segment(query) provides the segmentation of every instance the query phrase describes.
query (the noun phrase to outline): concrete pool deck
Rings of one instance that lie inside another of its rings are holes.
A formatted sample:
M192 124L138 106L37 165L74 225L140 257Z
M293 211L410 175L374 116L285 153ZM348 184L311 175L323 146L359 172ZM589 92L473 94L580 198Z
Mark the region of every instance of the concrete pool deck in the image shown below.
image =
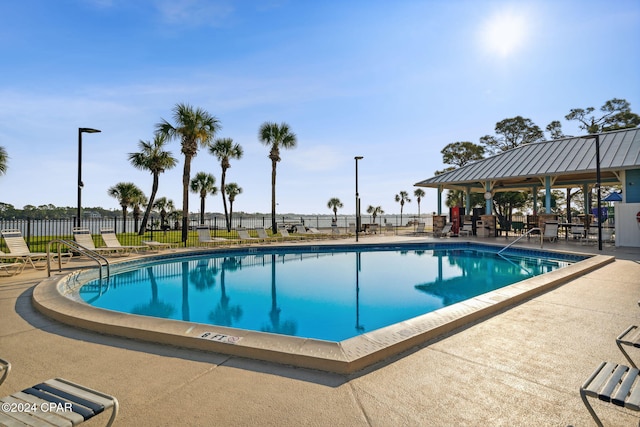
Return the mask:
M593 425L593 421L579 398L578 388L600 361L626 362L615 344L615 337L628 325L640 322L640 249L604 247L603 254L616 256L616 261L538 296L418 346L373 367L348 375L341 375L97 334L58 323L35 311L31 302L33 286L45 278L47 272L28 270L13 278L0 277L0 357L11 360L13 369L0 391L7 395L48 378L63 377L114 395L120 400L121 409L115 425L309 425L366 426L459 425ZM638 425L639 415L595 401L594 408L606 425ZM597 247L562 241L544 245L546 249L596 253ZM423 237L401 236L361 236L362 243L431 240ZM481 242L504 244L505 238L479 239ZM106 418L97 416L94 425L102 425ZM522 246L540 247L530 240ZM344 243L354 243L354 239L343 239Z

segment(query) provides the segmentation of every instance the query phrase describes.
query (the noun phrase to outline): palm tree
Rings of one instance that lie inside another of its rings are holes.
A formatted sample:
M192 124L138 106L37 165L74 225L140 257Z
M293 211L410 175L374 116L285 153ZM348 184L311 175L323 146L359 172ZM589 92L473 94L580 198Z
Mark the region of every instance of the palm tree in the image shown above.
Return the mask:
M200 224L204 224L205 206L205 199L208 194L217 195L218 189L215 185L215 178L213 175L203 172L198 172L194 178L190 182L190 187L191 191L200 195L200 211Z
M401 207L400 224L401 227L402 225L402 217L403 209L405 202L411 202L406 191L400 191L400 193L395 195L395 201L400 203Z
M337 223L337 213L338 209L343 207L343 203L341 202L339 198L334 197L329 200L326 206L334 212L334 223Z
M382 206L377 206L375 207L371 205L369 205L366 212L372 215L372 223L375 223L377 215L381 215L385 213L384 212L381 207Z
M233 144L233 140L230 138L219 138L214 143L209 149L210 154L216 156L220 162L222 170L221 177L221 185L220 189L222 194L223 203L225 215L227 231L231 231L231 224L227 209L226 194L226 187L225 183L226 179L226 172L229 167L230 169L230 159L240 159L243 154L243 148L238 144Z
M425 195L425 192L421 189L419 188L414 190L414 195L416 198L416 199L418 206L418 218L420 218L420 203L422 199Z
M271 178L272 190L272 207L271 211L272 225L272 230L275 235L277 233L276 214L276 171L277 163L281 160L280 155L280 148L287 149L295 148L297 141L296 135L290 131L289 125L285 123L278 124L271 122L264 122L259 129L259 139L262 144L270 147L270 152L269 157L272 163L272 174Z
M134 231L138 231L138 224L141 214L141 210L140 206L148 205L148 200L146 196L141 192L132 202L130 206L133 208L134 226Z
M8 160L8 155L6 150L4 147L0 146L0 175L2 175L6 173Z
M173 201L164 197L160 197L155 201L153 205L153 209L155 209L159 211L161 218L161 228L166 231L167 214L174 211L175 207Z
M173 118L175 122L175 126L163 119L162 122L156 125L156 130L169 139L181 139L181 151L185 158L182 182L183 182L182 229L182 242L186 245L188 233L188 222L189 208L188 203L189 197L189 193L191 161L197 154L199 144L205 146L211 141L220 127L219 120L203 109L199 108L194 108L188 104L178 103L173 110Z
M133 206L137 203L140 204L140 201L145 197L143 192L134 183L128 182L121 182L108 189L108 195L117 199L122 208L123 216L123 233L126 232L127 207Z
M232 182L225 186L225 191L229 199L229 224L232 221L233 205L236 196L242 193L242 188L236 183Z
M167 170L176 166L177 160L170 152L164 151L164 147L167 142L166 136L156 132L153 142L140 140L138 146L140 151L135 153L129 153L129 160L134 167L141 170L147 170L152 173L153 179L152 189L139 232L139 236L145 233L148 220L153 207L159 184L159 175Z

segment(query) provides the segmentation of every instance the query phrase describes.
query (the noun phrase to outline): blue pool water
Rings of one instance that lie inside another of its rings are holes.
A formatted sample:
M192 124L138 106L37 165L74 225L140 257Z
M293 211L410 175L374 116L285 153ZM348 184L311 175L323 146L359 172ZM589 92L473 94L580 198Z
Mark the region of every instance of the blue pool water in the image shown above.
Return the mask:
M543 257L510 251L507 257L495 255L495 249L479 248L470 245L446 246L421 246L414 245L397 248L377 247L370 248L341 246L305 248L259 248L211 253L205 256L173 258L141 265L135 269L114 274L107 284L88 283L79 291L82 298L94 306L121 312L333 341L338 341L409 319L519 281L566 266L580 258L546 253Z

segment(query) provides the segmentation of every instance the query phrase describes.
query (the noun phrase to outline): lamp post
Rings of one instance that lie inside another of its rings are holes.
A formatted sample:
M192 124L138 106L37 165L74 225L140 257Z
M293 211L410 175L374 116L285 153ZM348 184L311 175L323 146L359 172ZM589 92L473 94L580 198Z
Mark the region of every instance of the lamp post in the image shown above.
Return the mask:
M358 242L359 231L360 227L360 203L358 189L358 160L363 159L363 156L355 156L355 187L356 191L355 195L356 199L356 242Z
M602 226L601 221L602 217L601 212L601 182L600 159L600 149L599 134L598 134L581 137L584 139L595 139L596 159L596 176L597 198L597 208L598 230L598 248L601 252L602 248Z
M90 128L78 128L78 171L77 194L77 213L76 226L79 227L81 226L81 194L83 186L82 178L81 174L82 158L82 133L98 133L102 131L96 129Z

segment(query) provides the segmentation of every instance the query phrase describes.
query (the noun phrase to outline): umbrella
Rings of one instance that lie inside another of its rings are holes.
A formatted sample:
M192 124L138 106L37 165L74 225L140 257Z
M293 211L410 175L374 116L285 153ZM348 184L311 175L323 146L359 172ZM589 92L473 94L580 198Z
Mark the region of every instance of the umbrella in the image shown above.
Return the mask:
M608 202L613 202L622 201L621 193L615 192L610 194L605 198L604 197L603 201Z

